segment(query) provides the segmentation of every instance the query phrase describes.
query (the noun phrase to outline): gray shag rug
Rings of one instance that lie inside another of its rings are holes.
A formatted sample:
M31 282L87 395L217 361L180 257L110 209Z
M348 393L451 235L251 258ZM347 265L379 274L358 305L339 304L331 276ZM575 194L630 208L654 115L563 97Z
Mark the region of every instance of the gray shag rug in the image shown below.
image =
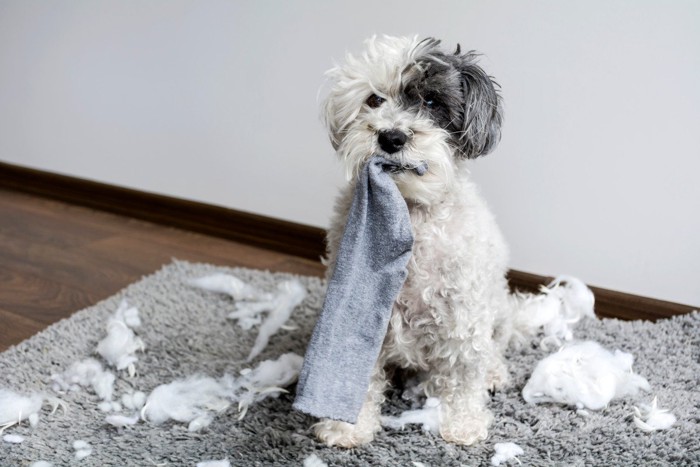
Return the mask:
M67 414L42 409L39 425L32 429L25 423L6 432L27 437L23 444L0 443L0 466L23 466L37 460L53 461L54 465L117 466L192 466L203 460L228 458L233 466L275 466L300 465L313 453L329 465L412 466L414 461L428 466L489 465L497 442L515 442L525 450L519 458L524 465L550 466L700 465L700 314L696 313L655 323L590 320L580 323L574 332L577 340L592 339L611 349L618 348L635 356L634 370L649 380L653 393L615 401L602 410L583 417L570 408L551 404L528 406L519 394L536 362L548 354L534 344L509 355L513 384L509 389L496 393L490 402L496 418L487 441L472 447L453 446L413 425L402 431L384 429L370 445L350 450L326 447L315 440L310 429L315 420L291 409L295 388L288 394L253 405L241 421L234 406L216 418L210 426L198 432L188 432L186 424L168 422L157 427L144 422L118 429L105 423L105 414L97 410L97 397L86 390L59 395L70 406ZM256 330L244 331L226 317L233 307L231 298L185 286L184 280L218 272L230 273L263 289L273 290L277 282L293 276L248 269L233 269L176 261L97 305L80 311L0 355L0 386L25 393L37 391L51 395L50 374L63 372L71 363L94 355L95 344L103 337L106 319L124 298L139 309L143 325L137 332L147 346L137 362L138 376L119 375L115 388L116 396L134 388L148 393L160 384L198 373L218 377L226 373L235 375L248 366L244 361L256 337ZM323 282L316 278L298 277L310 292L288 323L298 328L279 331L256 361L271 359L290 351L302 355L323 299ZM655 394L661 407L670 409L679 419L671 429L649 433L642 432L632 424L633 406L650 402ZM93 446L93 454L81 461L75 461L72 442L81 438ZM394 414L408 408L397 390L392 390L384 412Z

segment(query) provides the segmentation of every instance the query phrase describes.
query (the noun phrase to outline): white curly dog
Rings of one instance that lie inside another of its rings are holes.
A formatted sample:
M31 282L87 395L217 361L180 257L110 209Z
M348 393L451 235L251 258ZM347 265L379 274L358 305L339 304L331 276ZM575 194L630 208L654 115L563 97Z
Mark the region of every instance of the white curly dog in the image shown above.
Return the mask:
M427 162L428 172L421 177L408 170L392 175L409 208L414 238L413 254L409 262L407 279L394 305L387 334L357 424L325 419L314 425L318 438L329 445L351 447L370 442L381 428L380 410L387 384L387 367L393 366L420 371L426 377L421 385L426 395L440 398L440 435L447 441L468 446L485 439L493 416L487 406L490 390L504 385L508 376L503 352L514 335L531 331L533 323L523 319L523 312L538 296L510 293L506 277L509 259L509 250L493 216L468 175L466 161L489 153L499 143L502 114L498 85L477 65L477 53L444 52L436 39L382 37L369 39L361 55L347 55L345 63L328 71L332 85L324 105L324 117L333 146L344 163L350 183L340 192L327 238L328 270L332 272L351 203L356 179L364 164L375 154L411 167Z

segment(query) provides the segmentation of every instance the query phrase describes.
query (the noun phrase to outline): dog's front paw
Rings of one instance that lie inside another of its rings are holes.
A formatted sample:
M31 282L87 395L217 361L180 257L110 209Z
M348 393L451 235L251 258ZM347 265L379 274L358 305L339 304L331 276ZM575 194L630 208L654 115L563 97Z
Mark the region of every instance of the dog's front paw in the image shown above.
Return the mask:
M364 423L352 424L340 421L325 419L314 425L314 431L319 440L329 446L337 446L345 448L350 448L369 443L374 439L374 434L381 429L379 423L373 424Z
M462 417L449 416L443 416L440 425L440 434L446 442L462 445L472 445L477 443L486 439L488 434L488 428L492 420L492 416L489 411L484 411L477 414L473 414Z

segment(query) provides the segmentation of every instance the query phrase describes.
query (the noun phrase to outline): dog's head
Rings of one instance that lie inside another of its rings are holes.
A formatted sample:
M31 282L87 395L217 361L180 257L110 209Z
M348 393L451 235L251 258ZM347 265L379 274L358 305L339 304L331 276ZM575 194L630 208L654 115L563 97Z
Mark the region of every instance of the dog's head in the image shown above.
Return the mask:
M407 165L428 164L428 173L421 178L409 171L393 175L404 197L428 204L440 198L453 182L461 161L489 153L500 140L501 106L496 84L477 64L477 53L461 53L458 46L455 53L447 53L439 48L440 41L431 39L384 37L368 39L364 53L358 56L347 55L345 63L327 72L333 84L324 105L324 116L333 146L346 164L349 177L357 175L364 164L372 155L378 154Z

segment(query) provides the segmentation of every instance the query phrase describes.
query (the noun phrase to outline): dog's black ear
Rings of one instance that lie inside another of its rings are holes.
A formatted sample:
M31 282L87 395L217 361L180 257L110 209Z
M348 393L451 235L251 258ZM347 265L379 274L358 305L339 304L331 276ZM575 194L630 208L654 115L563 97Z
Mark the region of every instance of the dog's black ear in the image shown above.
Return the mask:
M501 98L498 92L499 85L477 64L477 54L472 51L462 55L456 54L451 57L454 65L460 73L463 101L463 111L462 126L460 136L460 152L462 157L469 158L475 158L487 154L493 150L501 139L502 105Z

